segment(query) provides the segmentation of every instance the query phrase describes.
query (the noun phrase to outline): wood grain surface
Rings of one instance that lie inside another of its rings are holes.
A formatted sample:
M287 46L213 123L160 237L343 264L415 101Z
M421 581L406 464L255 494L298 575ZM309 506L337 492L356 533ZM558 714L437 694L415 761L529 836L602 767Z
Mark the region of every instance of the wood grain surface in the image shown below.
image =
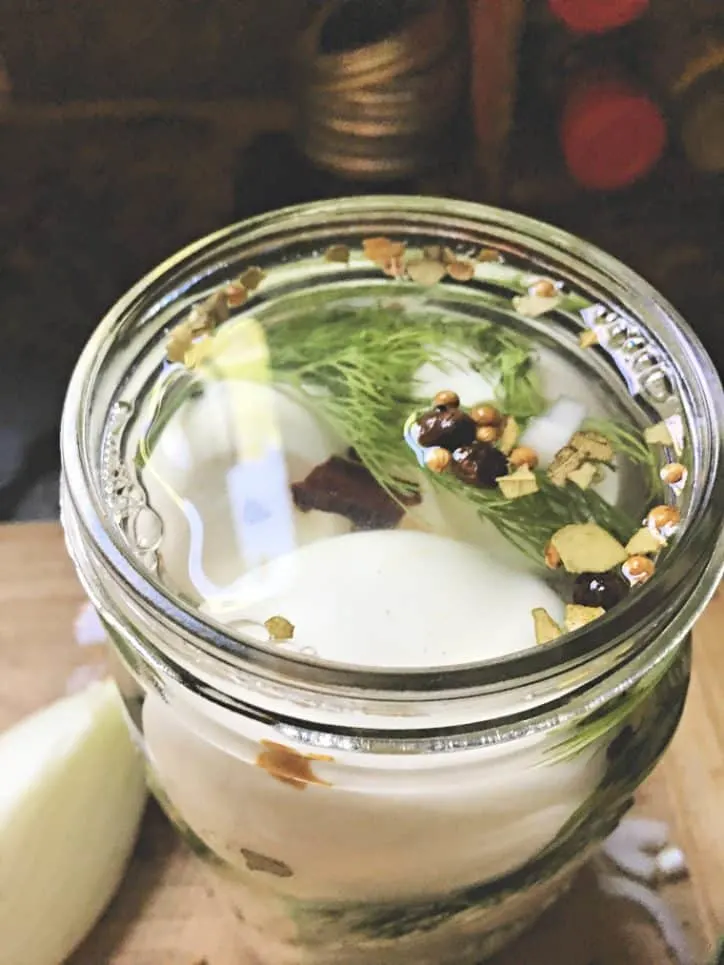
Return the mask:
M724 653L720 645L724 623L724 597L718 594L696 629L694 675L683 722L667 755L638 795L637 811L669 822L673 839L686 853L691 873L689 879L663 889L684 925L698 962L703 964L724 927L724 835L720 835L724 777ZM132 865L117 897L99 925L67 965L259 965L238 950L238 924L218 894L214 880L175 835L155 805L150 805ZM67 558L58 524L17 524L0 529L0 730L30 711L65 693L71 680L103 660L102 649L75 645L72 629L83 596ZM521 941L495 960L494 965L668 965L672 960L644 914L627 902L601 895L591 870L582 873L569 895Z

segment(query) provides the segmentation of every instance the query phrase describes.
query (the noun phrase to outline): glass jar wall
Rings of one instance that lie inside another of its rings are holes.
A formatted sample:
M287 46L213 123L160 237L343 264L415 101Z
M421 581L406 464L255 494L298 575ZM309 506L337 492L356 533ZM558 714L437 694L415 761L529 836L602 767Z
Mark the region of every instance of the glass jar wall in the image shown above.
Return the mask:
M64 527L80 577L108 628L130 724L146 756L151 787L183 835L218 869L238 910L240 937L264 963L475 963L517 934L560 894L597 842L612 830L673 734L686 694L690 656L687 634L722 571L721 387L695 337L643 279L578 239L507 212L432 198L365 198L289 209L223 231L176 255L135 287L104 319L81 358L69 391L62 430Z

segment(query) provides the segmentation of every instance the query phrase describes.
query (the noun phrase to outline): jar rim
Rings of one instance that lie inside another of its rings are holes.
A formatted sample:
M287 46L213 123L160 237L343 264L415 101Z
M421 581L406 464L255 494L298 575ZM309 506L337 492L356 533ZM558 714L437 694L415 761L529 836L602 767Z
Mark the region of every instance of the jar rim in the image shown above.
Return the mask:
M411 694L469 693L552 676L580 665L597 666L601 675L610 654L637 655L666 629L682 638L701 611L724 573L724 473L721 468L724 421L724 392L713 365L695 334L677 313L645 280L607 253L569 233L526 216L475 203L437 198L392 195L344 198L284 208L226 227L184 248L146 275L108 311L84 348L69 384L61 427L61 447L67 511L73 512L86 536L96 545L102 563L142 610L160 615L182 639L223 660L310 686L342 688L364 693ZM343 218L404 219L408 232L421 226L443 233L448 224L462 221L478 230L492 230L511 247L537 259L554 260L572 271L584 270L590 282L655 336L682 373L695 410L702 465L695 482L694 516L683 527L677 547L653 578L604 617L545 646L532 647L503 658L443 667L381 669L338 664L312 657L275 651L220 628L174 598L132 555L111 519L93 470L93 457L88 430L92 391L101 372L101 365L124 321L135 316L153 291L174 280L184 290L184 278L197 280L223 264L225 246L250 239L295 232L319 223L333 227Z

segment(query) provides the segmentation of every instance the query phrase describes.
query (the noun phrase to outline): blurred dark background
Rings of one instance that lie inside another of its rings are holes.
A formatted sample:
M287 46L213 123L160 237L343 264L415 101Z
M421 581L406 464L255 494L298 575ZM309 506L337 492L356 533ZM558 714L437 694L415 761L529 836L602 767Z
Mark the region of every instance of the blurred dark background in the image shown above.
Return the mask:
M692 324L720 367L724 366L722 238L724 221L724 2L718 0L225 0L0 0L0 312L3 349L0 385L0 519L49 517L57 513L57 427L65 384L84 341L105 310L131 283L176 248L226 223L281 205L335 195L393 191L447 194L497 204L550 221L597 243L630 264L664 293Z

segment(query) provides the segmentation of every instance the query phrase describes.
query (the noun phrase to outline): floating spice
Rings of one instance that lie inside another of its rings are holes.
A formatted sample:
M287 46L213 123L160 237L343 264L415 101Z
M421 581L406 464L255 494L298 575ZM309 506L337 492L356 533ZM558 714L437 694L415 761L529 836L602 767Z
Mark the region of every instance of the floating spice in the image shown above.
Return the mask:
M285 642L293 639L295 627L289 620L281 616L272 616L263 623L269 634L271 640L279 642Z
M551 642L559 637L563 634L563 630L544 608L535 608L532 612L534 623L535 638L537 644L545 644Z
M174 328L169 335L166 344L166 355L169 361L177 363L184 363L186 358L187 353L191 347L193 341L194 335L193 329L189 323L181 323Z
M405 246L404 242L396 242L384 237L372 237L364 240L362 245L365 256L370 260L381 266L393 259L401 258L405 251Z
M588 489L596 479L598 471L596 465L590 462L584 462L579 468L573 471L568 474L568 480L576 485L583 490Z
M622 573L631 585L637 585L646 581L652 576L655 570L655 565L653 561L646 556L640 555L633 555L622 565Z
M246 288L237 281L227 286L224 291L229 308L236 308L242 306L248 299L249 294Z
M513 449L508 456L509 464L514 467L521 467L525 466L533 470L537 465L539 460L537 454L533 448L529 446L520 446Z
M499 426L502 421L502 416L499 410L493 405L487 403L483 403L472 407L470 411L470 415L474 422L479 425L486 425Z
M530 470L528 466L523 465L514 472L513 474L498 478L497 482L504 496L508 499L516 499L530 495L539 491L538 481L534 473Z
M543 296L532 294L516 296L512 299L513 306L518 313L524 317L535 318L543 315L556 308L561 303L561 297L558 295L552 296Z
M448 450L441 447L437 447L429 450L425 456L425 465L433 472L439 473L443 472L449 467L452 458L451 454Z
M614 457L614 450L608 437L599 432L589 430L576 432L570 440L570 447L583 454L588 461L610 463Z
M555 298L560 294L554 282L550 279L542 278L531 285L529 289L529 295L541 298Z
M547 471L547 476L554 485L559 486L564 486L572 473L578 470L585 463L585 455L581 452L570 446L566 446L557 452Z
M421 500L420 494L398 493L393 496L377 482L369 470L360 463L334 455L325 462L315 467L303 481L292 485L294 504L302 511L318 510L341 515L350 520L357 529L377 529L394 528L400 521L405 511L405 507L419 504Z
M673 438L666 422L662 421L652 426L648 427L644 430L644 439L650 445L654 445L658 444L666 446L673 446Z
M654 554L658 552L666 543L665 539L656 533L653 533L648 527L643 527L636 532L627 543L625 548L628 556Z
M627 559L626 549L612 535L596 523L586 521L586 523L566 525L551 536L551 543L560 555L564 567L569 573L605 572L622 563Z
M435 446L442 447L451 451L469 445L476 439L476 425L470 416L462 410L457 408L446 408L441 411L436 409L423 414L418 421L419 430L418 441L420 445L424 447Z
M512 451L516 444L520 435L520 428L516 419L511 415L505 418L498 442L498 447L501 452L507 455Z
M601 607L593 607L573 604L566 606L565 617L565 627L568 632L572 632L585 626L604 615L606 611Z
M334 760L331 756L314 754L304 755L292 748L275 742L265 740L260 742L264 750L257 756L256 765L267 772L273 778L298 790L305 790L308 784L330 787L330 783L318 777L312 770L312 763L317 762L329 762Z
M662 468L660 472L660 478L665 483L673 486L685 482L687 471L685 467L680 463L669 463Z
M573 602L578 605L608 610L623 600L627 594L628 588L626 584L616 571L612 570L607 572L584 572L577 576L573 588Z
M552 542L549 541L544 550L544 561L547 568L555 570L562 566L562 562L560 554Z
M440 408L458 408L460 405L460 398L457 393L451 390L442 390L437 392L433 399L433 406Z
M293 876L293 871L285 862L271 858L258 852L248 849L242 848L241 852L250 871L257 871L273 875L277 877L286 878Z
M579 345L583 350L594 346L599 343L599 337L595 330L591 329L586 329L580 333L578 339Z
M507 461L503 453L492 445L487 443L474 442L470 445L455 449L452 454L452 469L456 476L466 484L482 488L495 488L499 477L506 474L507 468Z
M647 516L646 521L647 525L656 534L666 539L673 535L680 521L680 511L674 506L663 504L651 509Z
M439 261L423 258L421 259L415 259L407 262L406 267L407 274L410 279L417 284L425 286L431 286L440 282L446 273L446 266Z
M169 335L166 344L166 354L169 361L182 363L191 368L204 353L204 347L198 347L214 329L229 319L229 305L225 288L215 292L199 304L193 306L186 320L176 325Z
M251 266L242 273L238 280L241 285L249 292L255 291L266 277L266 273L259 267L255 266Z
M329 262L336 263L347 264L350 259L350 250L346 245L340 244L336 244L327 248L324 255L325 260Z
M461 260L456 260L449 263L446 270L449 277L456 281L463 282L471 281L475 274L475 268L472 262Z
M497 441L500 434L498 427L490 425L485 425L483 426L479 426L476 430L475 437L478 442L489 443L493 443Z

